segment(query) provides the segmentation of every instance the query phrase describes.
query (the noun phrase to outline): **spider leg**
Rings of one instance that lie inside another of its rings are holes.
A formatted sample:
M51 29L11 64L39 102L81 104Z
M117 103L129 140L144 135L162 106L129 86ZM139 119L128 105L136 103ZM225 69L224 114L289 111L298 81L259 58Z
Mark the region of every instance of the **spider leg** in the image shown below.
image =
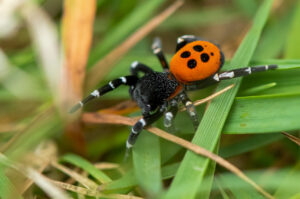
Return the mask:
M153 42L152 47L153 52L158 58L161 64L164 71L167 72L169 71L169 67L163 52L162 49L161 40L157 37L156 37Z
M130 85L135 85L138 79L138 77L134 75L130 75L128 76L124 76L117 79L115 79L111 81L107 84L95 90L88 96L81 101L70 109L69 113L71 113L75 112L83 106L90 101L103 95L106 93L111 91L115 89L121 85L127 85L132 86Z
M175 118L178 111L178 102L179 98L174 98L169 102L170 106L169 110L165 113L164 118L164 125L170 132L174 132L175 130L174 125L173 127L173 122Z
M217 81L218 81L240 77L249 75L253 73L276 69L279 66L275 65L262 65L264 66L259 66L247 67L236 69L228 71L225 71L220 73L216 73L213 77L214 80Z
M180 97L180 99L186 108L186 110L188 113L193 123L193 125L195 129L195 131L198 127L199 123L198 115L196 111L195 107L192 102L188 97L186 93L184 92L182 93L181 93L179 97Z
M167 104L165 104L160 107L159 107L155 113L151 114L145 114L142 119L135 123L136 124L132 127L131 132L126 143L127 152L130 148L132 148L136 141L138 136L145 126L151 125L153 123L160 118L165 111L167 107Z
M273 70L277 68L279 66L275 65L262 65L260 66L246 67L232 70L228 71L220 72L215 74L211 77L203 81L200 81L193 84L187 85L185 86L185 90L190 91L190 90L194 90L204 88L213 84L219 82L223 80L231 79L244 76L250 75L253 73L261 72L269 70Z
M130 69L131 74L137 76L138 74L138 72L149 73L153 72L153 70L149 67L148 66L137 61L133 61L135 62L132 62Z

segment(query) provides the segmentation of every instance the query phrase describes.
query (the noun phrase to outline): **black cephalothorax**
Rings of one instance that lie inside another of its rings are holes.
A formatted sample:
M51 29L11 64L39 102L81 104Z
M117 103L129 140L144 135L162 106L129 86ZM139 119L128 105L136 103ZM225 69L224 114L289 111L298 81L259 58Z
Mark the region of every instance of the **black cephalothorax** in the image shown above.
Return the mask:
M126 145L128 149L132 147L141 131L144 127L153 123L163 115L165 115L164 122L165 127L170 128L178 110L179 102L185 106L195 128L198 126L198 117L194 105L188 97L186 91L191 90L200 89L223 80L249 75L253 73L277 68L277 65L270 65L249 67L241 68L229 71L219 72L224 62L224 55L217 45L191 35L186 35L178 38L177 42L176 53L170 63L170 68L161 49L161 44L159 39L155 39L152 48L154 53L158 58L163 68L164 72L156 72L147 66L136 61L132 63L130 70L131 75L121 77L112 81L98 89L94 90L90 95L81 101L69 111L74 112L91 100L99 97L110 91L114 90L121 85L125 85L130 86L129 92L133 100L137 102L138 106L141 108L143 117L133 126ZM143 77L139 78L139 73L143 73Z

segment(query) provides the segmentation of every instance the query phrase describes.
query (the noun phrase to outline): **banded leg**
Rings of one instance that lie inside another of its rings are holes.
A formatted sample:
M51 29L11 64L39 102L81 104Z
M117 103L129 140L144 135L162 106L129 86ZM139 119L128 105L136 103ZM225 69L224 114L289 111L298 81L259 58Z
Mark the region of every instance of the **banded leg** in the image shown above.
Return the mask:
M199 124L198 114L197 113L195 107L192 102L188 97L185 92L184 94L184 92L180 94L180 99L186 108L187 111L192 121L193 125L195 129L196 130Z
M131 76L125 76L111 81L107 84L100 88L95 90L88 96L81 101L70 109L69 113L71 113L75 112L82 107L87 103L92 100L96 98L98 98L106 93L111 91L115 89L121 85L127 85L132 86L130 85L135 85L138 79L138 77L134 75L129 75Z
M175 129L173 125L173 122L175 118L178 111L178 98L176 98L172 99L169 103L170 103L170 107L169 110L165 113L164 120L164 126L171 132L175 132Z
M196 84L187 85L185 88L187 91L194 90L204 88L213 84L219 82L223 80L231 79L239 77L241 77L253 74L254 73L261 72L269 70L274 70L279 66L275 65L261 65L263 66L259 66L247 67L241 68L228 71L221 72L216 74L210 78L204 81L196 83Z
M137 76L138 76L138 72L149 73L153 72L153 70L149 67L148 66L137 61L134 61L131 65L130 70L131 74Z
M260 66L246 67L232 70L219 73L216 73L213 77L214 80L218 82L218 81L240 77L249 75L253 73L276 69L279 66L275 65L263 65L265 66Z
M135 124L132 128L126 144L127 152L133 146L136 141L137 138L144 127L150 125L160 118L165 111L167 107L167 105L165 104L158 108L158 109L155 113L146 115L136 123Z
M167 72L169 71L169 66L167 62L163 52L162 49L161 41L158 37L154 39L152 46L153 53L157 56L161 64L164 71Z

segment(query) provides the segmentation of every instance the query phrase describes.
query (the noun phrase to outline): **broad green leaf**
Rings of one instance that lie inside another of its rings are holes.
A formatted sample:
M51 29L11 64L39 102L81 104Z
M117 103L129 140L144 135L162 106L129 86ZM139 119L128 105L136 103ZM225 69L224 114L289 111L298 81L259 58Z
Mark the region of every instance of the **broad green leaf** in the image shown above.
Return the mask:
M136 178L141 188L145 190L147 194L152 197L157 197L162 190L161 175L160 164L161 166L160 155L160 149L159 138L156 136L147 132L143 132L142 136L139 137L136 143L133 148L133 158L134 170Z
M193 143L201 146L211 151L213 151L216 146L220 136L223 126L241 82L241 78L222 82L218 85L217 90L219 90L233 83L235 84L235 87L212 101L206 111L192 141ZM166 196L166 198L195 198L197 191L202 186L203 178L208 169L209 163L209 159L197 155L189 151L188 151L185 156ZM224 69L226 70L231 69L242 65L247 66L254 51L267 18L272 4L272 0L265 0L262 4L258 11L254 20L253 25L237 51L229 66Z
M284 131L288 131L300 129L300 124L299 120L300 116L300 93L296 94L286 95L257 96L245 97L238 97L235 101L232 108L223 131L225 133L231 133L235 134L244 133L267 133Z
M104 173L89 162L81 157L73 154L67 154L60 158L60 161L70 163L86 171L92 176L96 179L101 183L107 183L111 181L111 179Z

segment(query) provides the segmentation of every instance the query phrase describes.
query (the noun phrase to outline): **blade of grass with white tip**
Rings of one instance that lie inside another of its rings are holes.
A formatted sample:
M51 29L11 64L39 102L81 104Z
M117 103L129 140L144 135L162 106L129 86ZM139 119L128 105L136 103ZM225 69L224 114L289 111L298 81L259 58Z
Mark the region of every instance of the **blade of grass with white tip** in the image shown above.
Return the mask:
M192 142L205 148L211 151L213 151L217 144L224 124L235 96L239 88L241 82L241 78L222 82L218 86L217 91L229 85L234 83L235 87L212 101L208 107L197 130ZM195 155L193 152L188 151L185 156L166 196L166 198L195 198L197 191L202 184L204 175L207 171L209 163L209 159ZM265 0L258 10L252 26L236 53L229 66L225 70L236 68L239 66L247 66L251 58L259 39L261 33L267 19L272 4L272 0ZM193 169L196 167L203 169L201 171Z
M134 146L133 151L133 158L134 170L136 178L141 188L145 190L148 195L153 198L156 198L162 189L161 176L161 171L160 167L161 163L159 138L151 133L144 132L139 138Z
M89 162L81 157L73 154L67 154L60 158L60 161L65 162L67 162L77 166L78 167L79 167L86 171L101 183L107 183L111 181L111 179L104 173Z

